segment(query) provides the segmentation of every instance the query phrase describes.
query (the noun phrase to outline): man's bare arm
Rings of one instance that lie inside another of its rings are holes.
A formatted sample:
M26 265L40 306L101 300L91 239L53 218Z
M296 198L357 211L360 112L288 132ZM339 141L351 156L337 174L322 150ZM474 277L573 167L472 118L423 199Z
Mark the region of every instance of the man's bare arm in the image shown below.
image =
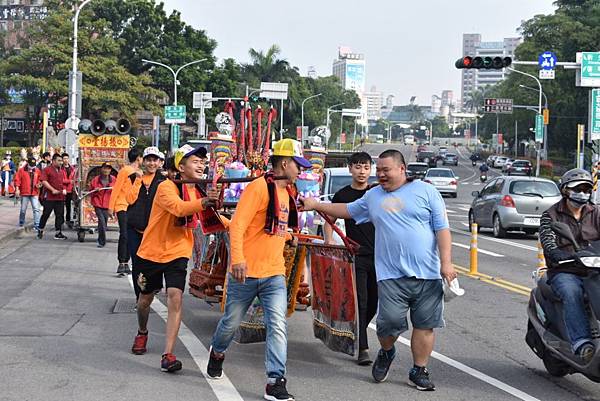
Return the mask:
M313 198L300 198L303 205L302 209L307 211L314 210L325 214L332 217L346 219L352 218L347 209L347 204L343 203L321 203L317 200Z

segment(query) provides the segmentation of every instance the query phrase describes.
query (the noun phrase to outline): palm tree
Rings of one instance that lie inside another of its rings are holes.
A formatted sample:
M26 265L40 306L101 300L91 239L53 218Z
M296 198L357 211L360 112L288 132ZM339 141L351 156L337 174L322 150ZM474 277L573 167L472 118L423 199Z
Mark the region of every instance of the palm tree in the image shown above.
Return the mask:
M247 77L262 82L276 82L287 81L288 79L291 68L287 60L278 58L281 52L280 46L273 44L266 52L261 50L250 49L249 53L252 63L243 65Z
M471 91L467 96L465 103L465 107L469 110L476 113L479 107L483 106L485 94L487 87L480 87L475 90Z

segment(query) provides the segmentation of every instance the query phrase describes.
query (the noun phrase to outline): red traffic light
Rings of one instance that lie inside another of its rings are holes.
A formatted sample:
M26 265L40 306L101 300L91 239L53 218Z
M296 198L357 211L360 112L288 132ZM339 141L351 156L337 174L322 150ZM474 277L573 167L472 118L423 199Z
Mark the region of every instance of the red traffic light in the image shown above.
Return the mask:
M509 57L488 57L490 56L482 57L478 56L476 57L466 56L456 61L455 65L457 69L502 69L508 67L512 64L512 59Z

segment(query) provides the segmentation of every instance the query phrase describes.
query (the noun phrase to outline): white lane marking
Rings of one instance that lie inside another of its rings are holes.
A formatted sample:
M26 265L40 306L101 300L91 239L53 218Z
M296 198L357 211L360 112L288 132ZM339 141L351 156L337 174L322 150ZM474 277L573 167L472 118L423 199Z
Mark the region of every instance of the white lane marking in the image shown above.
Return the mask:
M460 209L464 211L469 211L470 209L470 207L459 206L459 210Z
M448 209L446 209L447 213L454 214L458 212Z
M484 250L480 248L478 248L478 253L480 253L495 257L504 257L504 255L495 253L490 251ZM470 249L470 246L464 244L453 242L452 241L452 245L466 249Z
M542 401L530 395L497 379L446 356L435 351L433 351L431 357L440 361L465 373L490 385L517 398L524 401ZM398 337L397 342L398 342L410 348L410 340L403 337ZM369 323L369 328L376 331L376 325L373 323Z
M519 248L537 252L538 251L537 247L530 246L506 240L495 238L479 235L477 239L482 239L507 245ZM464 235L466 236L470 236L470 233L460 230L451 228L451 232Z
M216 397L220 401L244 401L244 400L229 379L224 373L223 378L216 380L210 378L205 369L208 363L208 350L204 345L182 321L181 324L178 337L188 351L212 390ZM167 324L167 308L158 297L155 297L151 306L155 313L163 319L164 323ZM132 279L130 274L129 279L129 284L133 287Z

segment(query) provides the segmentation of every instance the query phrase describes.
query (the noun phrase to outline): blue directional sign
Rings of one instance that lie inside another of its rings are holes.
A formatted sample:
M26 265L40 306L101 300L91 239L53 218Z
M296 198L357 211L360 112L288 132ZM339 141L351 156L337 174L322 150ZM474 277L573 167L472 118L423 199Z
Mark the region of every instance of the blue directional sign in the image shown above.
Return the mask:
M553 70L556 66L557 61L558 63L558 59L557 57L553 52L547 51L539 55L538 62L538 64L541 70Z

